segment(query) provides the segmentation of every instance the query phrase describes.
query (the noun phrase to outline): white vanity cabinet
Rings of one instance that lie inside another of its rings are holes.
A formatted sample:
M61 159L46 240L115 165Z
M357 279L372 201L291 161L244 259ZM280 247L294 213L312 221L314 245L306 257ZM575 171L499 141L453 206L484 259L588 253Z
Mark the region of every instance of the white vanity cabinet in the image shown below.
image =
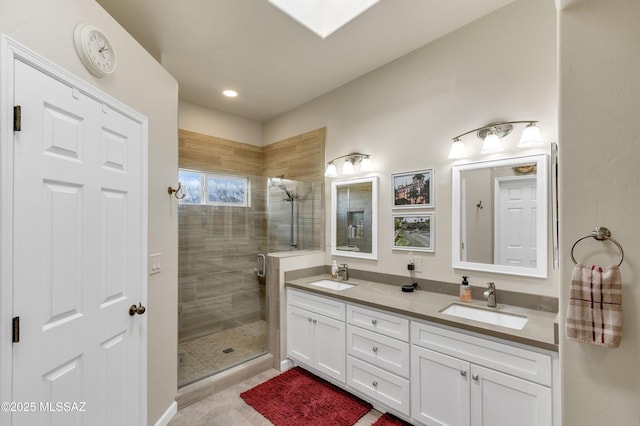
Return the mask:
M299 363L326 375L342 383L346 382L346 355L345 344L346 340L345 303L335 300L292 289L287 289L287 356Z
M558 353L433 323L405 315L288 287L287 293L287 356L297 363L368 401L380 410L389 411L417 425L480 426L560 426L558 362Z
M425 425L476 426L548 426L553 424L552 401L552 360L550 354L520 348L417 322L411 322L412 358L412 418Z
M408 416L410 415L410 365L409 322L406 318L347 303L347 387L369 397L371 402L377 402Z

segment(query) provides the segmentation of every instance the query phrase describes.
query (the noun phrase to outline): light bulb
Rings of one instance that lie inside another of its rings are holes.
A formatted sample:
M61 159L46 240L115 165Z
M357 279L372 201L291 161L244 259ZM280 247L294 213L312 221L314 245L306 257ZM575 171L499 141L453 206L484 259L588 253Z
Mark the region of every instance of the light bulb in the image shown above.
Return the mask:
M526 127L523 132L520 140L517 147L526 148L539 146L543 144L540 131L538 127L533 123L529 123Z
M464 145L463 142L458 139L455 139L452 144L448 158L451 159L457 159L466 157L466 150Z
M348 159L344 161L342 168L342 173L345 174L352 174L354 173L354 169L353 164L350 159Z
M484 140L484 142L481 151L482 154L492 153L501 151L502 147L500 143L500 138L491 130L487 135Z
M327 177L335 177L337 176L337 172L336 167L333 163L329 163L324 174Z
M369 157L367 156L362 159L360 166L360 170L364 172L368 172L373 171L372 163Z

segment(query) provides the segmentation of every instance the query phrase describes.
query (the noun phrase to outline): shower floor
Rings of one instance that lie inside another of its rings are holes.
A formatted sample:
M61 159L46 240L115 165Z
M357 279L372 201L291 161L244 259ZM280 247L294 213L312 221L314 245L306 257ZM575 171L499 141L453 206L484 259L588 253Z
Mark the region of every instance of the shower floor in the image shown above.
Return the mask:
M267 329L266 321L261 320L193 339L178 344L178 352L183 364L178 368L178 386L181 387L217 372L241 363L265 353L267 349L266 337Z

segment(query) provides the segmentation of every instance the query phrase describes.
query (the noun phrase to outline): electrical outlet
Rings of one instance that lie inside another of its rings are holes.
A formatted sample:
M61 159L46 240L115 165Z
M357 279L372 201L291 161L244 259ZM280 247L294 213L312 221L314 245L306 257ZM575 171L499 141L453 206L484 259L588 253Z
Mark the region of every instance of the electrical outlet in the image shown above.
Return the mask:
M413 258L414 270L419 273L422 272L422 258L419 256L414 256Z
M157 254L153 254L149 255L149 260L148 271L149 275L157 274L162 272L161 265L161 253L155 253Z

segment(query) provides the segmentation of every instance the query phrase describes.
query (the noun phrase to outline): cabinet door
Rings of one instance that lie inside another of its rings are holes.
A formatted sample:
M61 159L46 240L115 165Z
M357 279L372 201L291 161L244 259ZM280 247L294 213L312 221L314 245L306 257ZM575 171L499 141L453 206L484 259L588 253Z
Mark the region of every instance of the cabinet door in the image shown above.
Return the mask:
M412 417L423 424L430 426L468 426L470 422L470 366L468 362L416 346L412 346L412 376L411 381ZM519 425L519 422L511 425Z
M288 306L287 311L287 355L291 358L299 362L313 367L313 350L314 330L313 315L311 312L292 306Z
M472 426L547 426L552 425L552 398L550 388L486 368L471 365L471 412Z
M314 350L315 360L314 365L318 370L343 383L346 383L346 327L344 322L339 321L319 315L314 315L312 322L315 328L315 341Z

